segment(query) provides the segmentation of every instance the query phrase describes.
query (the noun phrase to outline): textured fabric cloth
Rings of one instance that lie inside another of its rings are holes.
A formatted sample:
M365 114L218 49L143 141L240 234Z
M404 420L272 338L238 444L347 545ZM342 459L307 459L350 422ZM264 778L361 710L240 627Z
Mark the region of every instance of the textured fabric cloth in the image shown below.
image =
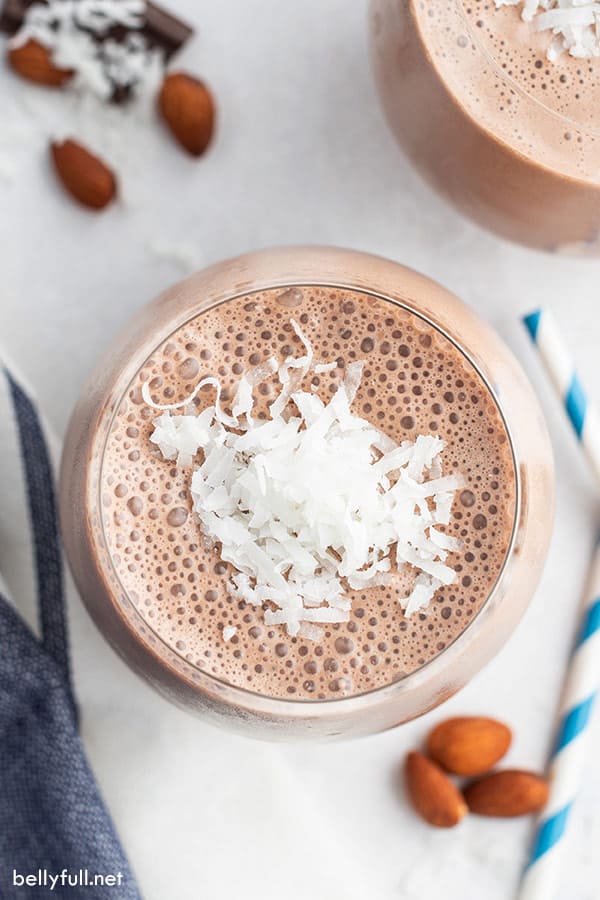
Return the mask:
M29 396L5 368L0 371L11 410L8 427L15 427L15 445L20 452L22 480L30 527L39 623L39 639L18 614L19 597L10 600L0 591L0 899L25 900L42 897L132 900L141 896L87 761L77 727L77 711L70 678L61 557L51 463L39 416ZM0 497L3 488L0 469Z

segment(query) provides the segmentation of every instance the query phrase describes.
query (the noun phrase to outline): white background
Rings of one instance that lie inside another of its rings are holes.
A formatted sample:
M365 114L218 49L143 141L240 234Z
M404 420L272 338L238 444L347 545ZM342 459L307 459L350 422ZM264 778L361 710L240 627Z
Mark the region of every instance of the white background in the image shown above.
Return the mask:
M450 833L427 828L407 808L397 778L403 756L443 714L482 713L506 719L517 733L508 763L540 768L549 745L556 702L598 514L597 493L559 408L517 322L519 314L539 305L552 306L592 393L600 400L598 361L600 263L548 257L509 245L465 222L424 186L397 151L381 116L370 73L365 0L252 0L170 0L200 31L179 62L210 82L220 103L219 139L200 162L186 158L155 123L113 111L88 111L66 98L23 85L0 65L0 339L36 392L56 432L62 434L84 376L127 318L153 295L194 268L249 249L283 243L336 244L383 254L428 273L465 298L511 342L537 387L548 418L557 456L558 500L555 534L544 578L524 622L501 655L441 712L392 732L351 743L322 746L265 745L217 731L171 707L131 674L98 636L75 596L71 604L73 653L85 744L147 900L270 900L284 896L288 900L436 900L440 898L503 900L513 895L531 831L531 822L468 819ZM55 182L46 157L49 135L65 129L90 140L119 166L126 198L98 217L72 205ZM600 774L592 758L572 824L560 900L596 900L600 895ZM596 723L594 757L598 755L600 728ZM19 586L19 572L12 571L13 589Z

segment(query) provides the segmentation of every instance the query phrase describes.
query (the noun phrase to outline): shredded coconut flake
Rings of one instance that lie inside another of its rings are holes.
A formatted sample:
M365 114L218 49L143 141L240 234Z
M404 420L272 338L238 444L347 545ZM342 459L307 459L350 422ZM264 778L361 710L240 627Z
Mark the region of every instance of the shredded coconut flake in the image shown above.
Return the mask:
M31 39L41 44L49 50L53 61L58 67L75 71L75 84L104 100L109 99L117 89L142 90L145 84L156 83L158 72L162 71L164 62L162 50L150 46L142 31L146 14L146 0L48 0L45 4L35 3L28 7L23 24L11 42L12 46L21 46ZM106 36L115 28L125 29L124 38L117 40Z
M495 0L497 9L504 6L522 6L522 17L524 21L531 22L536 31L552 31L553 39L547 52L548 60L555 61L565 50L572 56L578 58L600 57L600 3L589 0Z
M142 386L144 402L162 411L151 436L164 458L193 469L189 489L204 535L219 547L221 558L232 565L231 590L251 605L263 608L266 625L284 625L291 635L299 634L313 640L321 639L322 625L348 621L351 602L347 592L389 583L391 570L406 567L415 574L410 596L398 598L407 616L425 609L440 586L453 583L458 577L446 558L462 544L442 529L449 523L454 493L464 483L460 476L442 474L441 457L445 444L438 436L423 435L399 445L350 410L360 384L363 362L348 365L344 379L328 404L299 386L313 366L313 349L294 320L291 324L306 350L301 357L288 357L278 367L275 359L241 377L231 408L232 415L225 414L220 405L220 384L215 377L204 377L184 402L160 405L152 399L149 383ZM282 389L270 406L270 420L253 418L253 386L276 372ZM198 414L171 415L172 411L189 406L204 386L216 389L216 401Z
M227 626L223 628L223 639L226 643L234 637L237 632L237 626Z

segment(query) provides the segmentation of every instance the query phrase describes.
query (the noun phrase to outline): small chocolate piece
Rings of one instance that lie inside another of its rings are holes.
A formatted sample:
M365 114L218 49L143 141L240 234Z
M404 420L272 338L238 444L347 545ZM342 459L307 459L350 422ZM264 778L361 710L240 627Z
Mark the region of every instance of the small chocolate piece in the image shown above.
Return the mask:
M26 10L30 3L23 0L4 0L4 4L0 10L0 31L13 35L18 31L22 24Z
M161 7L149 2L147 6L146 18L143 32L152 46L160 46L163 50L167 61L183 46L194 33L194 29L172 15Z
M139 33L145 36L150 47L160 47L163 51L167 61L180 49L193 34L193 29L189 26L158 5L148 2L145 23L142 29L135 29L133 33ZM10 35L15 34L22 26L28 7L40 0L4 0L0 13L0 30ZM115 37L119 34L124 37L124 29L115 29L109 36Z

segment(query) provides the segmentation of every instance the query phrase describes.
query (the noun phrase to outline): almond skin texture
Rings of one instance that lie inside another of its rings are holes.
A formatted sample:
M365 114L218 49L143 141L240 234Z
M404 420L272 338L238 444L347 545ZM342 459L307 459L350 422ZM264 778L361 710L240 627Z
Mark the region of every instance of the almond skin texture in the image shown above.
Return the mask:
M548 799L549 788L545 779L534 773L521 770L504 770L489 775L471 784L465 789L464 794L469 810L480 815L498 817L514 817L536 812L544 807Z
M14 71L23 78L41 85L52 87L61 87L71 78L74 73L70 70L58 68L53 64L48 48L31 39L21 46L11 48L8 53L8 61Z
M512 737L510 729L502 723L493 719L481 717L458 717L449 719L441 723L430 733L427 742L427 751L430 757L448 771L454 774L471 777L486 773L505 755L511 743Z
M201 81L184 73L173 73L165 77L159 96L159 109L164 120L180 145L190 154L194 156L202 155L211 141L215 120L215 106L211 93Z
M68 192L83 205L91 209L100 210L107 206L117 194L117 183L114 175L107 165L75 141L70 139L60 143L52 143L51 153L57 175Z
M461 793L439 766L418 752L412 752L406 757L405 768L405 778L406 788L413 807L425 821L436 827L449 828L458 824L467 811L467 806Z

